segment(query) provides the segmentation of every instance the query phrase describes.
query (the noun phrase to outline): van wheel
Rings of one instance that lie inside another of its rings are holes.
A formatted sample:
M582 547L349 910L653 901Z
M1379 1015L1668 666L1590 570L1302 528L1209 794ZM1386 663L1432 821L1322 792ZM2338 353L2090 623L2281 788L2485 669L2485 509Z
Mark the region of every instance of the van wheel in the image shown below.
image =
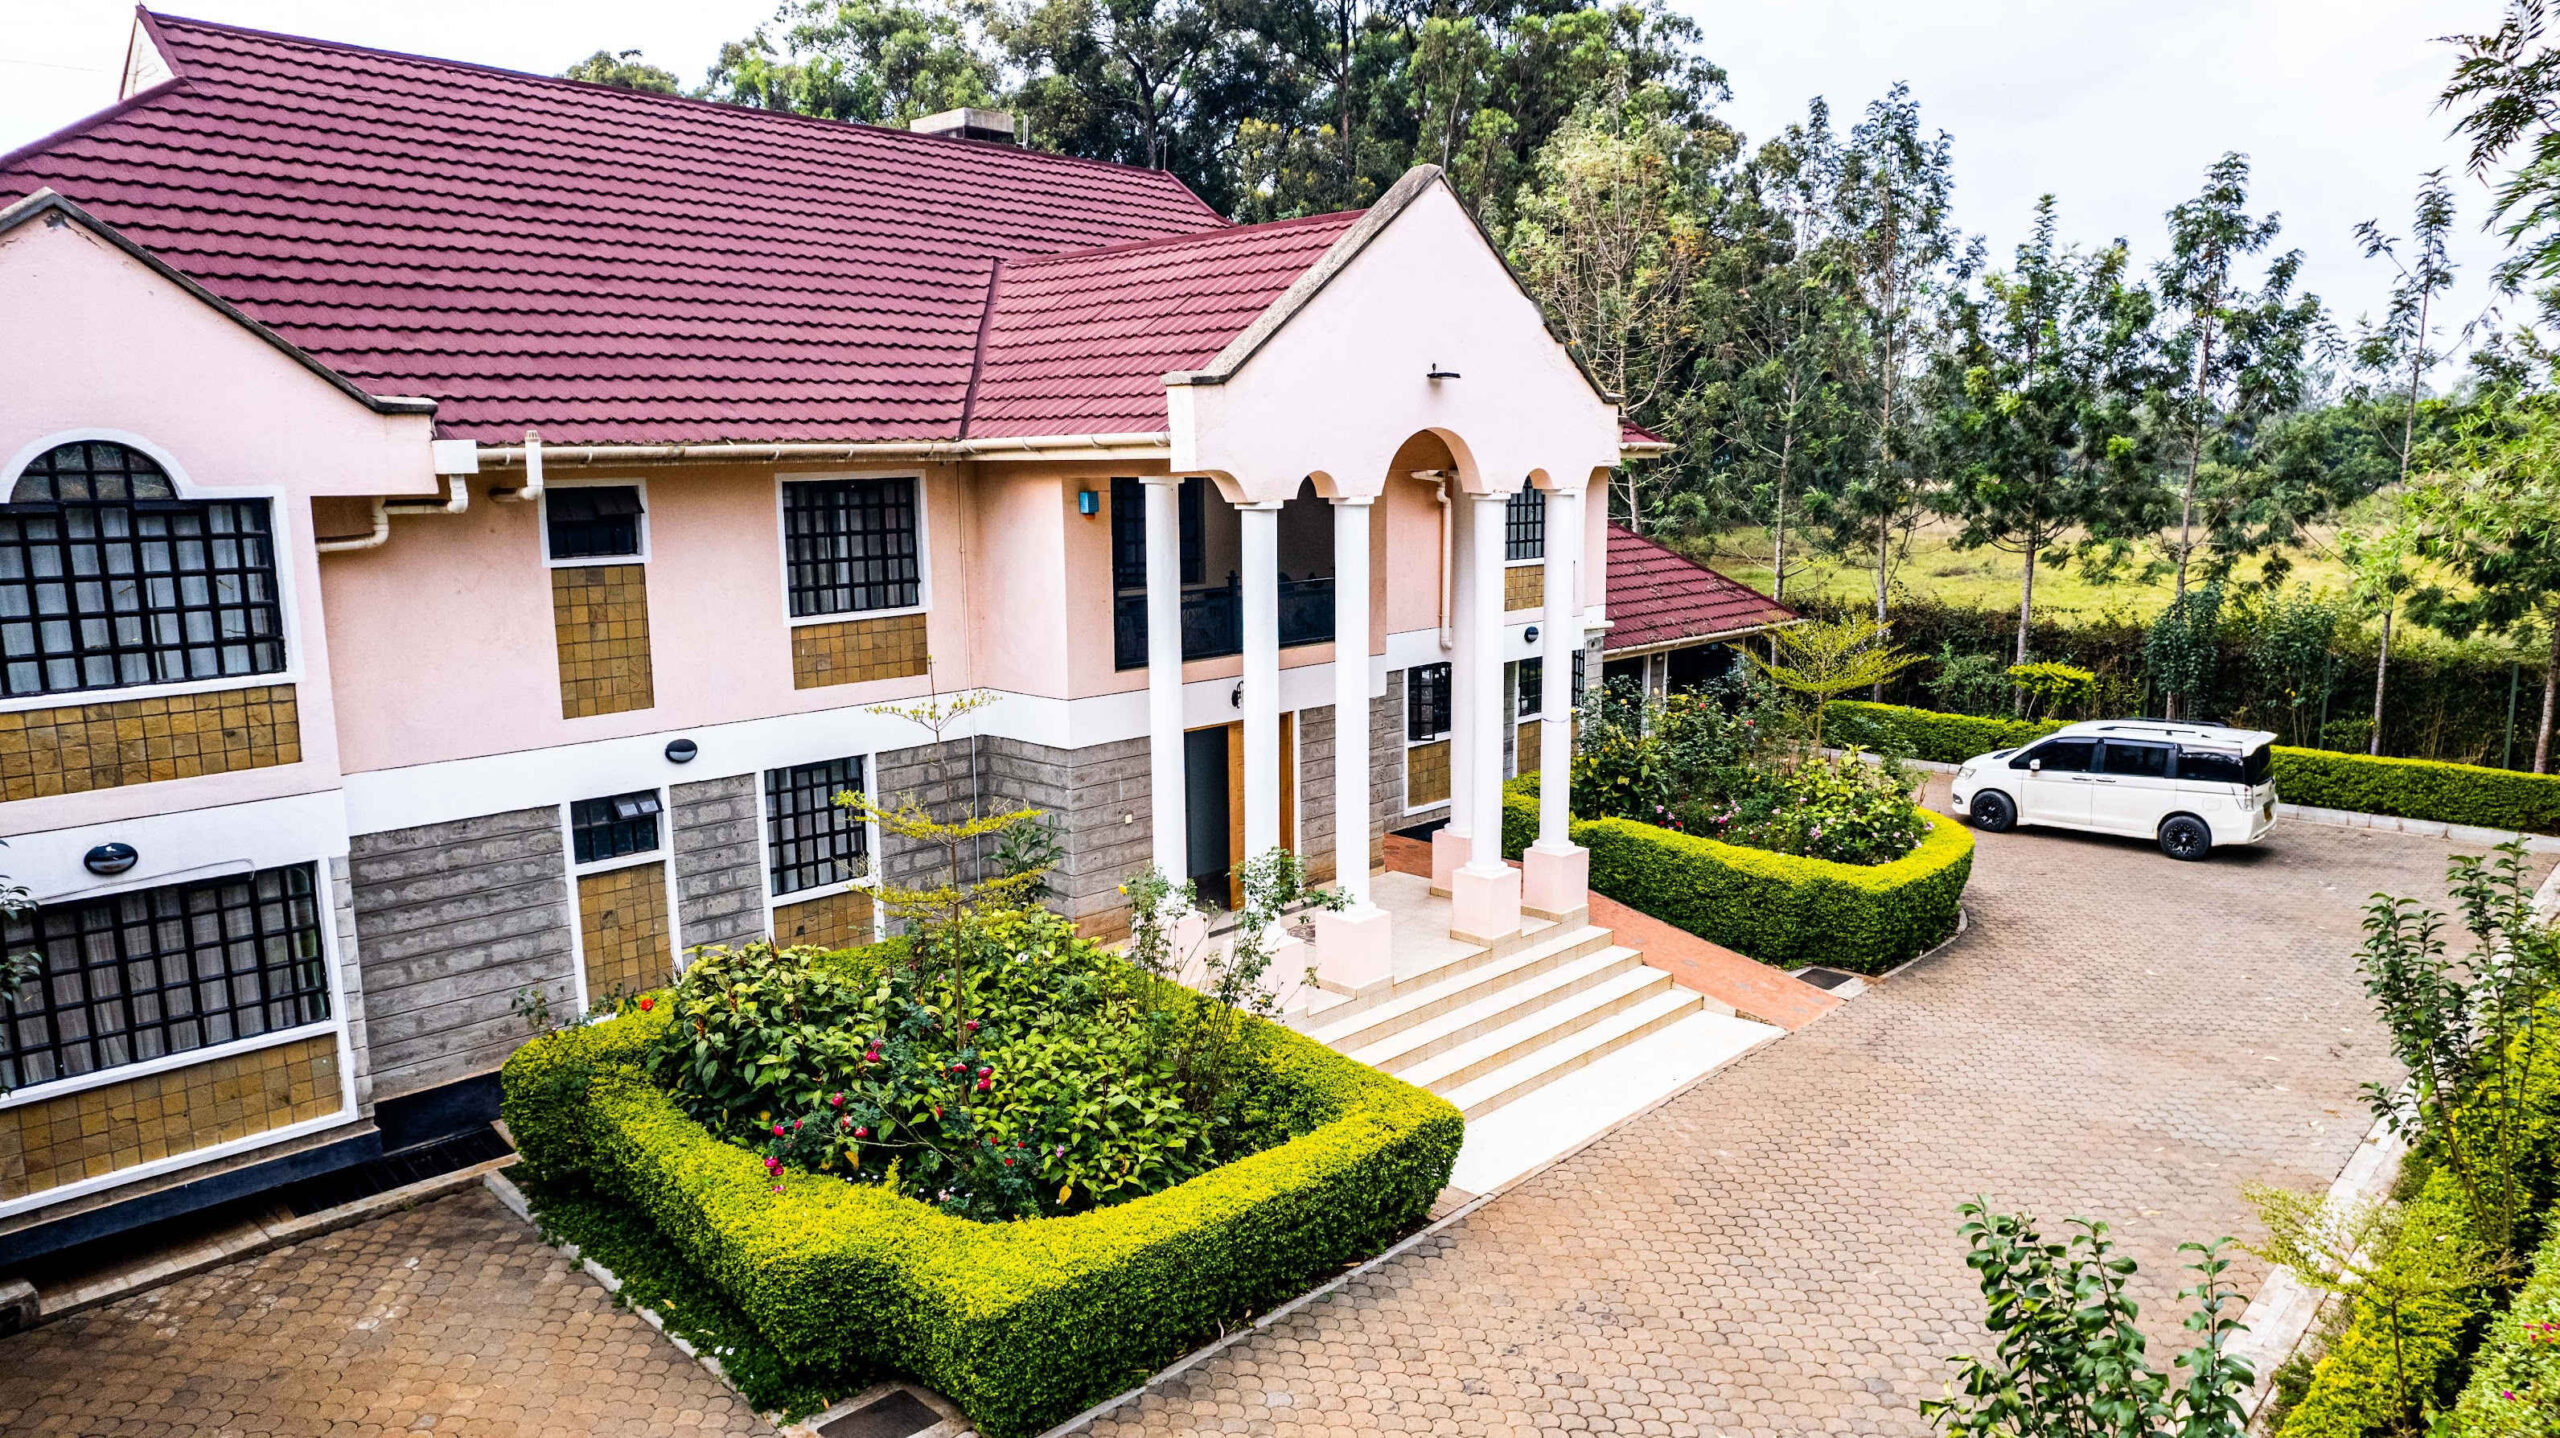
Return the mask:
M2207 857L2212 847L2210 828L2201 820L2192 815L2178 814L2163 820L2158 832L2158 843L2163 853L2174 860L2197 861Z
M2000 833L2007 832L2015 826L2016 818L2014 806L2006 796L1996 791L1987 791L1976 794L1968 811L1972 826L1985 832Z

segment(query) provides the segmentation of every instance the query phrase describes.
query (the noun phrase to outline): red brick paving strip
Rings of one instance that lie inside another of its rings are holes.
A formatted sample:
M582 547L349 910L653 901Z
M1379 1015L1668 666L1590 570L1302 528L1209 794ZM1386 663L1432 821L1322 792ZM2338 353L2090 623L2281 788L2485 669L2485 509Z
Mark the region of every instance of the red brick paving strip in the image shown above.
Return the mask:
M773 1432L741 1399L606 1293L482 1190L476 1189L203 1274L0 1341L0 1434L210 1438L216 1435L355 1438L428 1431L471 1438L636 1438Z

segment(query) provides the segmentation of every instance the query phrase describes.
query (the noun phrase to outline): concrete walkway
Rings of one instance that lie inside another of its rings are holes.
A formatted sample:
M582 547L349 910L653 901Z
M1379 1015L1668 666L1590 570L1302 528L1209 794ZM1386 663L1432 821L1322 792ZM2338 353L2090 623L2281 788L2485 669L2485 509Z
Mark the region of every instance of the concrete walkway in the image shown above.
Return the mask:
M1560 1431L1684 1434L1926 1434L1917 1402L1943 1392L1950 1355L1983 1344L1979 1297L1955 1233L1957 1203L1977 1193L2055 1221L2079 1213L2106 1219L2142 1270L2135 1287L2163 1367L2181 1346L2178 1243L2251 1231L2244 1181L2326 1187L2370 1125L2355 1088L2392 1070L2353 966L2362 903L2376 890L2441 898L2446 841L2293 824L2266 847L2183 866L2134 841L2028 832L1983 838L1968 904L1974 927L1950 949L1731 1067L1494 1201L1415 1251L1194 1367L1177 1383L1093 1424L1096 1434L1519 1434ZM2245 1257L2233 1273L2253 1292L2261 1270Z

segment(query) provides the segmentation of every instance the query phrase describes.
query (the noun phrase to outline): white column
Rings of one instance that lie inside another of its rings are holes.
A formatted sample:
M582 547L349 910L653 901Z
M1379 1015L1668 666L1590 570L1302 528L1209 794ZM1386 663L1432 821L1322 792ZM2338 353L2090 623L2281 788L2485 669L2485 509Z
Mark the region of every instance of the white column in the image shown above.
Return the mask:
M1489 942L1518 932L1521 912L1521 875L1503 862L1501 851L1501 750L1499 726L1503 719L1501 653L1506 494L1473 495L1467 502L1474 511L1467 545L1468 563L1460 572L1474 576L1468 606L1458 615L1461 631L1460 651L1475 662L1457 675L1457 693L1466 705L1458 720L1471 741L1464 768L1453 773L1453 791L1463 784L1472 826L1469 861L1452 877L1452 933L1472 941Z
M1279 711L1277 527L1280 502L1240 505L1241 539L1241 616L1243 655L1245 854L1248 860L1280 846Z
M1533 913L1560 919L1588 911L1588 852L1570 842L1569 787L1572 737L1571 668L1584 634L1580 591L1584 491L1554 490L1545 495L1545 545L1543 578L1540 820L1538 839L1523 856L1523 906Z
M1477 582L1473 570L1471 541L1475 507L1470 496L1458 488L1454 472L1444 481L1448 490L1450 605L1448 621L1453 643L1446 657L1451 666L1449 755L1451 779L1448 822L1433 834L1432 891L1450 893L1451 876L1472 857L1471 794L1464 782L1474 749L1470 676L1476 663L1471 654L1471 624Z
M1356 905L1367 905L1370 896L1369 677L1370 593L1370 497L1357 496L1334 499L1334 606L1336 637L1334 649L1336 885Z
M1187 813L1183 731L1179 503L1178 476L1151 476L1144 480L1152 864L1178 883L1188 874Z
M1369 850L1371 820L1369 778L1370 498L1347 497L1334 500L1335 738L1336 887L1352 900L1344 911L1319 911L1314 919L1317 983L1343 994L1359 994L1391 979L1391 916L1371 902Z

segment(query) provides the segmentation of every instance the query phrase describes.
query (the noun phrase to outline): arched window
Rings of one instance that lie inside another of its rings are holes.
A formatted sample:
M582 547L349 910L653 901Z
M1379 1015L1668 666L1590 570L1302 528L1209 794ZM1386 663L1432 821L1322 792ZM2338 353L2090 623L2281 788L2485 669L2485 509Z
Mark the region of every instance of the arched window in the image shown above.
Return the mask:
M1522 489L1513 493L1508 500L1506 515L1506 560L1514 562L1543 558L1544 553L1546 492L1525 484Z
M113 442L85 441L54 447L24 468L0 509L0 697L66 693L280 672L285 656L269 503L263 499L203 501L178 498L167 474L147 455Z

